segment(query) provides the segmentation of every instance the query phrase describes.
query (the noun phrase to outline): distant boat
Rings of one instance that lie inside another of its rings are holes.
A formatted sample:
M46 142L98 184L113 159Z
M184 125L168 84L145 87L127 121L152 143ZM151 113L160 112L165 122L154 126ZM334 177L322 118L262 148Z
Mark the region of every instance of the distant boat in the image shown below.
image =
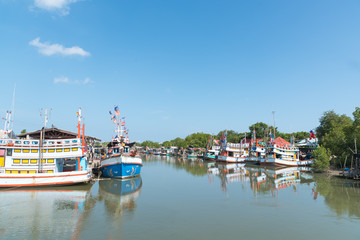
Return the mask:
M205 156L205 160L216 160L220 152L219 149L211 149L207 151ZM217 145L216 147L218 147Z

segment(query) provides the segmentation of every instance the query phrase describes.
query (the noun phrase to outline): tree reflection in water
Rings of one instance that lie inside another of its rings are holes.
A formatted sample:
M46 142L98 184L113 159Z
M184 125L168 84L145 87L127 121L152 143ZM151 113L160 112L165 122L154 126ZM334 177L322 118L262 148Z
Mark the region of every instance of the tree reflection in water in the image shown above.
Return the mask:
M315 183L314 188L314 194L318 193L325 199L325 203L334 211L335 211L338 216L347 215L350 217L355 217L360 218L360 183L352 180L348 180L342 179L336 176L329 176L322 174L314 174L313 177Z

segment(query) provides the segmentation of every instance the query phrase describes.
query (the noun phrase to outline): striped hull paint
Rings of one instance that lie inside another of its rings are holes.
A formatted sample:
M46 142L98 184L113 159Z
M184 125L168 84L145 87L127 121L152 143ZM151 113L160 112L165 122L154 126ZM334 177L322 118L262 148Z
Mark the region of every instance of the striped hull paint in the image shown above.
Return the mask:
M262 158L260 157L246 157L245 160L245 162L251 164L255 164L260 163Z
M81 171L64 172L56 173L48 173L26 174L0 174L0 187L27 187L50 186L71 185L76 184L85 183L90 181L92 177L91 169L87 169L89 170Z
M222 156L218 156L217 160L219 161L233 163L245 162L245 157L236 157Z
M212 155L206 155L205 158L205 160L214 160L215 161L217 157L218 156Z
M103 177L112 178L126 178L138 176L140 174L142 165L142 160L139 158L127 157L121 156L123 157L117 158L109 159L101 163L100 171L101 171Z
M308 166L312 164L313 164L314 160L310 160L296 161L286 160L275 158L267 158L269 159L265 159L261 160L260 164L268 165L283 166Z

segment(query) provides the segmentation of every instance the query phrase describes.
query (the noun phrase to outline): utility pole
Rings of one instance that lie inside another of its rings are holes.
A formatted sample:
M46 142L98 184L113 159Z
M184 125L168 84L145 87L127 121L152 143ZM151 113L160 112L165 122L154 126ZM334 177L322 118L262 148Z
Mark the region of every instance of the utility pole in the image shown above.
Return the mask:
M274 136L274 140L276 138L276 134L275 123L275 111L272 111L273 117L273 122Z

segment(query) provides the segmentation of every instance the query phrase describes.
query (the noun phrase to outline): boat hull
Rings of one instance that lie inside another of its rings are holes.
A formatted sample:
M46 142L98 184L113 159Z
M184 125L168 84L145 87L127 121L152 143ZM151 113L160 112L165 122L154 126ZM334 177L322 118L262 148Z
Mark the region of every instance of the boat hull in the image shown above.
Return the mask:
M81 171L64 172L54 173L48 173L26 174L0 174L0 187L28 187L51 186L72 185L77 184L86 183L90 181L92 177L91 169L87 169L89 170Z
M261 162L261 158L259 157L246 157L245 160L246 163L251 164L259 164Z
M204 159L207 160L211 161L215 161L217 157L218 156L212 155L206 155Z
M122 157L115 159L109 159L105 161L102 162L100 169L101 172L103 177L110 178L126 178L135 177L139 175L140 175L141 170L142 166L142 162L140 158Z
M295 161L279 159L277 158L269 158L267 159L262 159L260 163L261 164L267 165L284 166L308 166L312 164L315 161L311 160Z
M218 156L217 159L218 161L232 163L241 163L245 162L245 157L236 157L222 156Z

